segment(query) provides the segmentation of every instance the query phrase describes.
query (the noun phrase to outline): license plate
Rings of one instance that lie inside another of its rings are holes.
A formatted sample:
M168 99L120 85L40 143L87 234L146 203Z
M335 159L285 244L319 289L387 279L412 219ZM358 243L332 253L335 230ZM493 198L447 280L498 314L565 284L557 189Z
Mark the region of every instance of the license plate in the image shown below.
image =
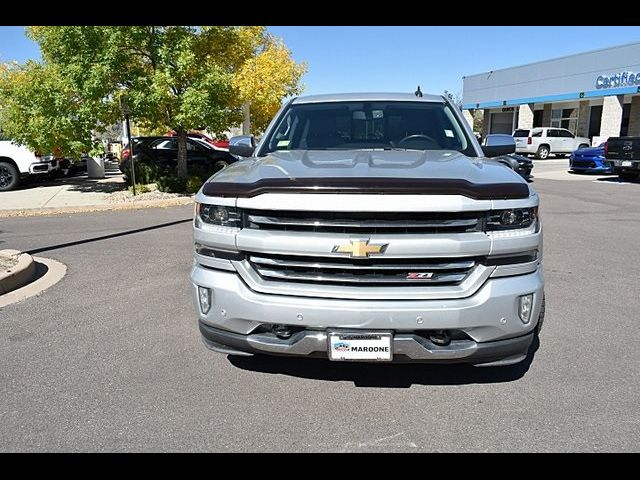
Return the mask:
M632 162L630 161L624 160L626 161L622 161L621 164L622 167L630 167L632 166Z
M335 361L391 361L393 357L392 348L392 332L378 332L374 333L366 332L328 332L328 343L329 359Z

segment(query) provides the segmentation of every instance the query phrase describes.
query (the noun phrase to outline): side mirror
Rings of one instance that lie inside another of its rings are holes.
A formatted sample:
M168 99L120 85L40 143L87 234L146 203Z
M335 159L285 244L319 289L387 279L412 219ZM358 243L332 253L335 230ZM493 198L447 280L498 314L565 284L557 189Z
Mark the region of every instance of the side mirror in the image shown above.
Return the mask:
M486 136L481 147L485 156L489 158L508 154L515 153L516 147L515 140L511 135L503 134L491 134Z
M241 135L233 137L229 140L229 153L243 157L251 157L254 153L256 144L255 139L252 135Z

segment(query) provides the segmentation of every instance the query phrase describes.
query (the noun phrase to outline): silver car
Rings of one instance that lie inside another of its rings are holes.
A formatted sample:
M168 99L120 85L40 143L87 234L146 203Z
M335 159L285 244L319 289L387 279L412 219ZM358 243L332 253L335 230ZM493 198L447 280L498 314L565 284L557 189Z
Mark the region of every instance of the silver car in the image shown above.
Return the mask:
M443 96L368 93L301 97L290 100L278 113L257 145L251 136L232 139L229 152L245 158L212 176L197 194L194 221L194 264L191 274L193 302L204 344L214 351L234 355L263 354L322 357L333 361L470 363L480 365L508 365L524 360L544 316L543 247L538 194L515 172L488 158L514 152L513 138L481 147L458 110Z

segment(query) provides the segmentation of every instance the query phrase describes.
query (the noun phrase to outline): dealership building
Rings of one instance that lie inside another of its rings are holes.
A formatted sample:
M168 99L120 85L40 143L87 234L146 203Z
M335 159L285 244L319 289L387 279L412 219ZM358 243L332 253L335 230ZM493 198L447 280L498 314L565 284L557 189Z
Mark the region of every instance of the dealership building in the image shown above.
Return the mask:
M578 136L589 137L595 145L609 137L623 135L640 136L640 42L622 45L504 69L495 70L463 77L463 113L471 125L474 111L480 109L484 111L482 135L490 133L512 133L516 128L549 127L566 128Z

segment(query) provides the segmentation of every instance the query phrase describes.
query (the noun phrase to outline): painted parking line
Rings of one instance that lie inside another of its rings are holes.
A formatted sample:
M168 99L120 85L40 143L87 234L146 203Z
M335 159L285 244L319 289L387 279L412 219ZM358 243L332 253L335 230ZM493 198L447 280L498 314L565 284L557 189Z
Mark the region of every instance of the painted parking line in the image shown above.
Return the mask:
M594 180L591 182L601 184L620 185L640 185L639 183L631 182L611 181L604 181Z

